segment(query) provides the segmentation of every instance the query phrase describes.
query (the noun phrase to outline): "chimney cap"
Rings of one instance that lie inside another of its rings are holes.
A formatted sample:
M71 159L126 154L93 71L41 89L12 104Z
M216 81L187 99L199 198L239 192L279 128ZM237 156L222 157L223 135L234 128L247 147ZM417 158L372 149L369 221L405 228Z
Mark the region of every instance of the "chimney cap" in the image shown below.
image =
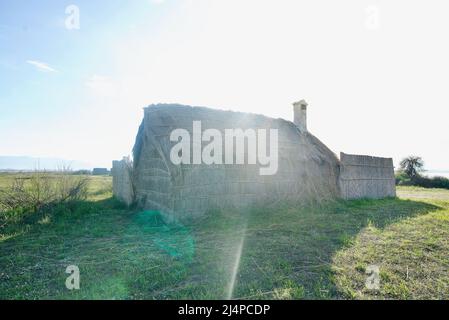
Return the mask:
M308 106L307 102L303 99L301 100L293 103L293 106L307 107Z

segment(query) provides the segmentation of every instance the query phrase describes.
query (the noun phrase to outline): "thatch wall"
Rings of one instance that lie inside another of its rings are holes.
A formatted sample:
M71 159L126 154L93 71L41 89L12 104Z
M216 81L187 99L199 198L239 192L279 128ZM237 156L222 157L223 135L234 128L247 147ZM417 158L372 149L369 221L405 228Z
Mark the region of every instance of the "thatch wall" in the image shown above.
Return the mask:
M119 161L113 161L112 171L113 181L113 193L116 198L128 205L131 205L134 201L134 194L132 180L132 163L126 159Z
M340 173L339 182L342 199L356 199L367 198L376 199L396 196L393 160L390 158L384 158L359 155L352 155L340 153Z
M274 119L259 115L178 105L153 105L145 109L144 118L139 130L134 148L134 171L135 199L138 206L145 208L157 209L169 213L186 216L200 214L212 208L228 208L257 205L287 200L296 201L329 199L338 197L338 159L330 150L315 137L307 132L301 132L292 122L281 119ZM184 128L192 134L192 121L201 121L203 131L210 128L217 129L224 135L224 130L237 128L246 129L278 129L279 137L279 147L278 172L271 176L263 176L259 174L259 165L216 164L174 165L170 160L170 150L175 143L170 141L170 131L179 128Z

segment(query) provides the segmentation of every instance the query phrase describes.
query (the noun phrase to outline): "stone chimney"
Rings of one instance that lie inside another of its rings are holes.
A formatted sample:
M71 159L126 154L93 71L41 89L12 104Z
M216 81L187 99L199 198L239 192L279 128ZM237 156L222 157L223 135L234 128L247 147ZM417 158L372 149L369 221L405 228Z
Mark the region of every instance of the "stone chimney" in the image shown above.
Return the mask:
M307 107L308 105L305 100L300 100L300 101L293 103L294 111L294 124L303 132L307 132Z

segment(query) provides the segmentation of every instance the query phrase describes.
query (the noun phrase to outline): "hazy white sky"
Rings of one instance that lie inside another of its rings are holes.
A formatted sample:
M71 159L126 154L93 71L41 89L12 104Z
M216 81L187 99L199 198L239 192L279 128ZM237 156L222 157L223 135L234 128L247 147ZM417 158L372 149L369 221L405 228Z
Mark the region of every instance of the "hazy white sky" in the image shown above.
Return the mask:
M99 8L80 0L80 30L67 30L64 25L65 5L57 5L51 2L35 11L33 19L21 20L20 8L14 8L15 19L0 23L0 49L10 50L0 54L0 113L0 155L53 156L91 161L98 165L110 166L110 161L130 153L143 114L142 108L150 103L171 102L258 113L292 120L292 102L303 99L309 102L308 126L310 130L336 153L341 152L393 157L396 163L405 155L416 154L424 158L428 169L449 169L448 106L449 58L449 3L445 1L317 0L313 1L215 0L171 0L123 2L98 1ZM46 46L33 46L27 32L38 32ZM8 13L8 1L2 1L2 11ZM19 36L11 37L11 29L18 30ZM9 51L23 54L13 56Z

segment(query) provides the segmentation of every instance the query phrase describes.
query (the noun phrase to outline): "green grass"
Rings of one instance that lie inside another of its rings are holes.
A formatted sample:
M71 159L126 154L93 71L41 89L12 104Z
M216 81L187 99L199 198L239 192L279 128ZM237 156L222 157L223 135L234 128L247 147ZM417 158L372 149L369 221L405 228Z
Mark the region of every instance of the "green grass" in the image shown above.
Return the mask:
M336 253L333 259L333 265L335 272L335 284L344 297L362 299L449 299L449 191L433 190L410 187L399 187L397 193L401 196L420 199L422 204L433 207L422 214L403 217L398 221L382 227L374 225L369 225L360 232L355 239L353 245ZM365 268L372 264L380 266L380 285L379 290L368 290L365 286L366 275Z
M218 299L231 297L235 299L373 299L447 299L449 295L449 191L410 188L402 187L398 189L399 199L341 201L306 207L280 205L241 212L236 211L212 212L200 220L188 223L165 223L159 213L126 209L111 198L111 177L92 177L89 200L41 217L38 222L30 225L16 225L13 233L4 233L0 239L0 299ZM370 263L380 266L380 290L365 290L365 270ZM78 265L81 275L80 290L69 291L65 286L67 265ZM0 175L0 188L5 182L5 177Z

